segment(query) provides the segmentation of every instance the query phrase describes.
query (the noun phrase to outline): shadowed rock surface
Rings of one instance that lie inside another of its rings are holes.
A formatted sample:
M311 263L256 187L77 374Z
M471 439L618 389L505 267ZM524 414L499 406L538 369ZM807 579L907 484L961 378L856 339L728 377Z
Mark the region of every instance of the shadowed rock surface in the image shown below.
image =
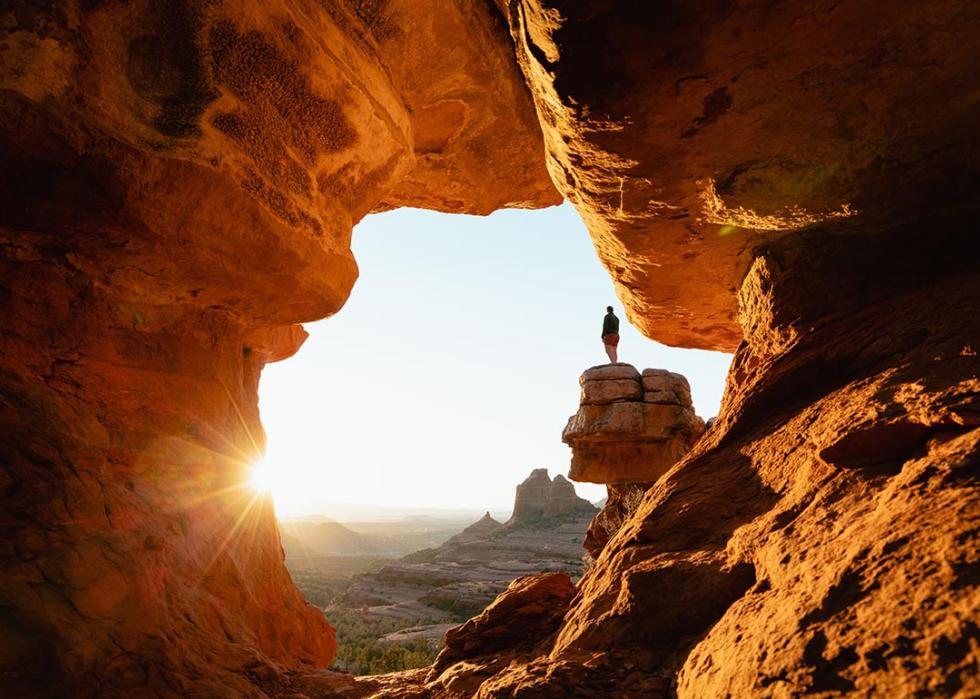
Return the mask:
M384 695L402 697L724 696L977 695L978 435L978 162L980 5L960 0L882 5L874 0L762 3L518 0L459 4L220 0L212 3L16 2L4 9L0 47L0 496L0 644L4 695L147 696ZM650 337L685 347L737 349L718 421L694 449L657 481L580 582L558 628L509 658L478 645L435 677L420 671L359 682L321 670L334 651L323 615L304 602L285 572L272 509L241 486L263 443L255 390L264 362L289 357L303 339L295 324L332 314L342 306L358 273L349 249L351 226L369 211L402 204L480 213L505 204L540 207L556 200L542 173L538 127L553 186L578 209L634 323ZM529 90L538 124L531 115L510 52Z
M263 695L263 688L279 688L283 671L327 665L334 652L333 636L320 611L307 605L287 575L271 506L247 488L248 466L264 449L256 390L262 366L295 353L305 334L294 324L331 315L342 306L358 273L349 248L352 225L372 209L407 204L480 214L505 205L544 206L559 201L545 170L540 130L498 11L483 3L433 7L423 3L227 2L16 2L3 8L0 48L0 292L4 327L0 343L0 484L4 546L0 576L1 692L112 696Z
M909 218L947 210L976 196L977 39L965 29L980 19L976 3L951 0L904 3L884 13L876 0L732 4L721 0L644 1L501 0L497 4L508 17L519 62L533 94L545 137L549 170L559 191L576 207L591 232L598 254L615 281L629 319L649 336L670 345L734 350L742 337L735 315L737 290L758 249L818 224L860 235L881 232Z

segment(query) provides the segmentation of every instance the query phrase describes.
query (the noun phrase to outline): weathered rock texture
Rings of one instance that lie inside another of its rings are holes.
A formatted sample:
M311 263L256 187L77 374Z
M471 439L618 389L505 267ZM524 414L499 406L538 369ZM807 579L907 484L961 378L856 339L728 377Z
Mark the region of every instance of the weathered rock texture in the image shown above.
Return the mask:
M882 6L877 0L794 2L500 0L518 64L531 91L553 181L580 211L636 325L668 344L737 350L721 415L707 437L657 482L580 583L560 622L503 668L492 653L454 662L427 686L426 671L371 681L390 696L581 697L681 696L977 695L978 580L978 270L979 4L962 0L927 0ZM0 31L0 309L0 527L0 679L4 695L207 696L374 691L305 667L326 663L333 643L322 616L304 604L283 570L271 511L241 487L263 441L255 406L261 364L296 349L295 323L332 314L343 304L357 273L349 250L350 226L370 210L408 203L476 213L506 203L540 205L556 201L539 172L534 128L487 3L204 2L8 2Z
M515 501L512 515L508 522L510 524L519 523L534 518L551 517L578 512L588 512L596 509L591 503L577 495L572 484L560 474L551 479L546 468L533 469L529 476L516 487Z
M257 412L257 383L263 364L295 353L305 335L297 323L333 314L342 306L358 273L349 248L352 224L373 209L409 204L479 214L507 205L542 206L559 201L543 165L543 139L504 24L495 9L483 3L339 2L137 2L6 3L0 14L0 286L0 494L3 498L0 569L0 694L69 696L255 696L284 689L289 671L328 664L335 648L332 633L319 611L307 606L285 572L272 506L247 488L249 462L260 456L264 440Z
M688 452L704 431L704 423L694 412L688 381L684 376L661 369L645 369L641 374L631 365L621 363L592 367L580 376L581 395L579 412L570 418L562 437L572 450L570 477L575 480L607 484L607 501L589 526L584 547L593 558L597 557L612 535L632 516L645 492L655 481Z
M442 2L407 0L350 3L369 28L397 91L409 109L414 142L415 166L377 208L412 206L451 212L487 214L502 207L533 208L561 203L561 199L551 182L544 164L543 140L530 95L516 66L505 21L488 3L457 0Z
M458 661L466 658L501 651L512 653L530 648L556 631L574 595L574 587L566 573L548 573L519 578L478 616L446 633L445 646L433 666L431 675L435 677ZM501 667L505 664L501 658Z
M580 376L581 394L579 410L567 423L561 439L573 449L569 477L576 481L611 484L652 483L687 452L704 431L704 422L694 413L688 382L683 376L659 369L645 369L642 375L629 364L593 366Z
M519 61L533 93L546 140L549 170L558 189L576 207L589 228L598 253L616 283L630 320L649 336L672 345L734 350L742 336L735 318L735 295L757 248L819 223L866 233L974 198L977 133L977 39L969 30L980 18L977 4L955 0L903 3L883 13L877 0L734 4L719 0L651 2L644 1L497 0L509 20Z

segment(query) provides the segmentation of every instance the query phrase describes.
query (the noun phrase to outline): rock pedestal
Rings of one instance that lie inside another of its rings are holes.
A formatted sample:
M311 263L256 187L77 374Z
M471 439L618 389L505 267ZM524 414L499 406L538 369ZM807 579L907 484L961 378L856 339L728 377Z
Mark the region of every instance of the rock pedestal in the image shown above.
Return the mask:
M684 376L661 369L646 369L641 373L629 364L609 364L590 368L580 377L581 393L579 411L570 418L562 438L572 449L570 476L573 480L607 484L608 501L591 523L583 546L595 558L611 537L635 509L648 487L684 455L704 431L704 423L693 411L689 384Z
M608 484L653 482L684 454L704 431L704 422L694 413L688 382L683 376L660 369L645 369L642 374L628 363L590 367L580 378L581 394L579 411L569 419L561 439L573 449L569 478L576 481Z

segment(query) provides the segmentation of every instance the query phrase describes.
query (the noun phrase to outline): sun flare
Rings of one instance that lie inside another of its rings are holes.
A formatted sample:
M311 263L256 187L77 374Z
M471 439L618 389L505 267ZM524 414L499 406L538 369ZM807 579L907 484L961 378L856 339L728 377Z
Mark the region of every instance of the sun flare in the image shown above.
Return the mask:
M275 485L276 472L268 461L262 459L254 464L251 469L251 474L249 478L249 484L257 492L266 494L271 493Z

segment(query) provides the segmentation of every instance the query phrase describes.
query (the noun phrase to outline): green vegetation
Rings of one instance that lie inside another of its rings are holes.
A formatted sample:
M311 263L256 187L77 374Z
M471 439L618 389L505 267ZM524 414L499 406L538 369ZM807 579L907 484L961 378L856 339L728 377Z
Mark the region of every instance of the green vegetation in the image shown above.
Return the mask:
M348 589L352 575L369 572L376 572L392 559L381 557L330 556L311 559L300 564L291 564L287 559L287 567L297 587L302 591L308 602L318 607L323 608L331 605Z
M337 634L338 652L330 669L360 675L377 674L417 668L432 664L442 645L442 641L419 639L400 641L382 641L381 637L399 630L434 622L430 620L405 620L386 618L369 615L360 610L350 610L331 608L326 613Z
M432 664L442 645L442 640L417 639L402 641L382 641L382 637L393 632L435 622L427 619L402 620L376 616L359 609L349 609L333 605L342 604L352 575L367 572L378 572L391 559L374 557L337 557L320 557L306 563L306 567L290 566L293 580L311 604L325 609L326 616L337 633L338 652L330 669L359 675L376 674L417 668Z
M472 617L477 615L483 610L484 606L477 606L473 604L462 601L454 597L443 597L437 590L420 598L420 601L428 606L448 612L453 615L460 623Z

